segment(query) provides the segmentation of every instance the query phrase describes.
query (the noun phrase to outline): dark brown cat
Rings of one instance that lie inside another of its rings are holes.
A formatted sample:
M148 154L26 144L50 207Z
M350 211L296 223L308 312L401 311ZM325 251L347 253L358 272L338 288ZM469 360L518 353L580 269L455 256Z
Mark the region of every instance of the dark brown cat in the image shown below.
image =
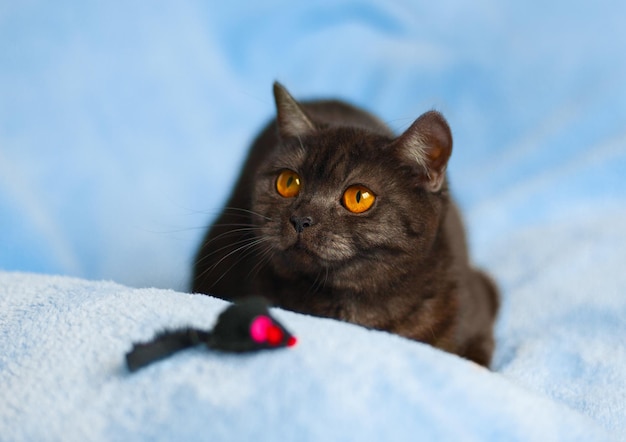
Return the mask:
M334 318L398 334L451 352L488 366L494 345L492 328L498 307L498 293L490 279L470 266L461 219L449 195L445 171L452 149L452 137L447 123L439 113L432 111L421 116L398 138L383 123L368 113L339 101L317 101L300 104L278 83L273 86L278 115L257 138L226 208L210 229L196 257L193 291L215 295L229 300L252 294L263 295L277 306L303 313Z

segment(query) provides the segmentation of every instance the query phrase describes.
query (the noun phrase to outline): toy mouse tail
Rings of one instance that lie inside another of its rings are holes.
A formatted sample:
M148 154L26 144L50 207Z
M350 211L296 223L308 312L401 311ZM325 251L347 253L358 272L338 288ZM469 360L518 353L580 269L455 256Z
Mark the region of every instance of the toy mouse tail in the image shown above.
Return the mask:
M165 331L156 336L152 341L144 343L133 344L132 350L126 354L126 360L127 366L130 372L134 372L152 363L169 356L175 352L201 344L207 343L211 335L209 332L191 328L178 329L180 330Z

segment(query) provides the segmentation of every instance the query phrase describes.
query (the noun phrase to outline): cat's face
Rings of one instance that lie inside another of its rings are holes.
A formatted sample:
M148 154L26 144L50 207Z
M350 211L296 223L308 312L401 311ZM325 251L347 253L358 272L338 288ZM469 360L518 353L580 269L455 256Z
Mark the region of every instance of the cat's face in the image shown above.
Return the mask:
M322 130L308 136L284 140L267 163L260 170L256 180L252 209L264 217L257 217L260 229L258 236L266 239L271 251L270 263L278 273L294 273L314 276L324 269L365 271L368 267L412 257L431 242L441 207L439 200L422 188L420 178L413 168L398 159L393 146L393 140L358 129L338 128ZM367 278L367 275L355 275L355 278Z
M427 256L437 233L445 203L445 170L452 147L451 131L442 116L435 112L429 112L420 117L399 138L390 138L367 124L359 128L317 122L308 115L306 108L294 100L278 83L275 88L279 141L268 158L260 164L254 182L251 206L257 223L257 237L266 247L262 257L277 273L287 277L318 277L322 271L337 277L335 284L357 290L364 285L373 285L390 274L387 270L415 268L421 257ZM334 113L333 122L347 118L346 114Z

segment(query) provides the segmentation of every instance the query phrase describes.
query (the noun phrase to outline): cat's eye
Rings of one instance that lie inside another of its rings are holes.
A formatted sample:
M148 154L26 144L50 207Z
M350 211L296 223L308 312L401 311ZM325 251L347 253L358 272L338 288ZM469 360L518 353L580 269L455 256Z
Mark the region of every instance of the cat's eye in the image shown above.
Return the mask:
M344 192L342 200L345 208L353 213L362 213L370 209L374 203L376 197L372 191L361 185L355 185L350 187Z
M298 174L293 171L289 170L283 170L278 176L276 183L276 189L278 193L282 196L286 198L291 198L297 196L300 190L301 184L301 180Z

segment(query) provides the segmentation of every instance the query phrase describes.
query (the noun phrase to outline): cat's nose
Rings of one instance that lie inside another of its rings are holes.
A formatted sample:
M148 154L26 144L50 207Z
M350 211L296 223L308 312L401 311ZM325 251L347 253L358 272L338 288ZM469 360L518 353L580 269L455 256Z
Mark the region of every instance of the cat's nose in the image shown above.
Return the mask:
M310 216L305 217L301 217L294 215L292 215L290 219L290 220L298 234L302 233L304 229L313 225L313 220Z

